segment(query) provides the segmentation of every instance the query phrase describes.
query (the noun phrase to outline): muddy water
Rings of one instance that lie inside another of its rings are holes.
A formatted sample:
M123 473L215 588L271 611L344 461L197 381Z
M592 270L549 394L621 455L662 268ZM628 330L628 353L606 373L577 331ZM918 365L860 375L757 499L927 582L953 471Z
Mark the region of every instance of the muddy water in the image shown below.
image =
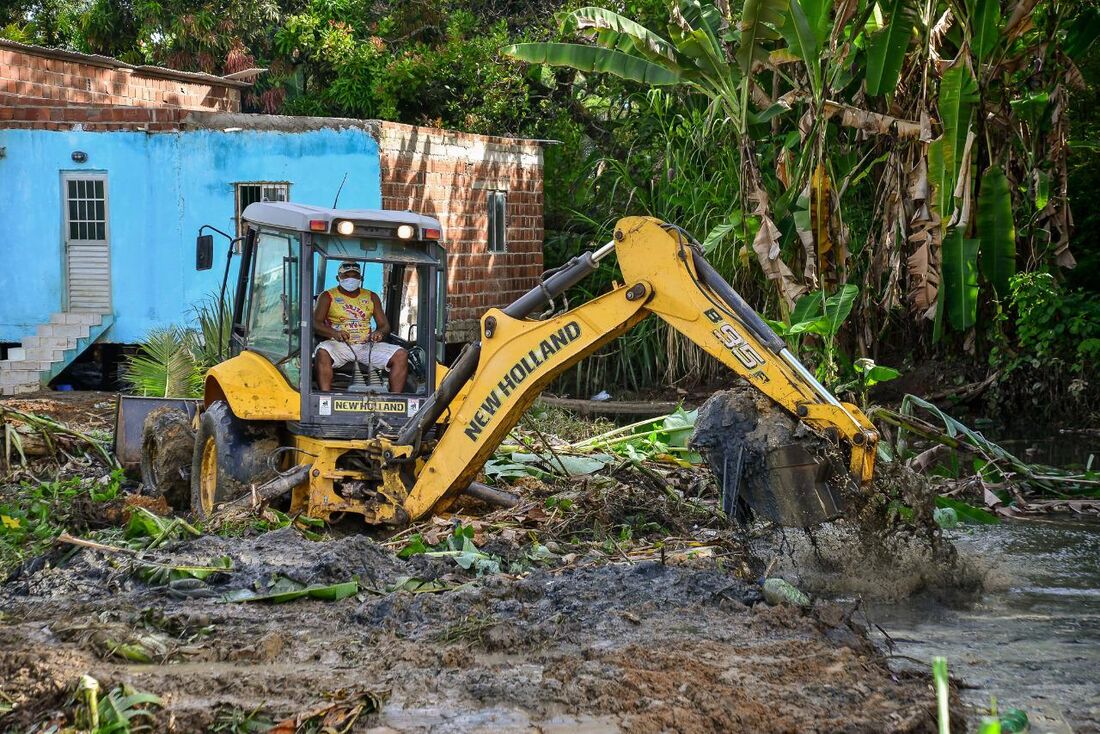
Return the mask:
M986 590L977 601L959 607L920 596L896 603L867 603L868 617L884 629L894 644L894 653L926 661L939 654L947 657L951 674L969 686L961 694L972 722L994 695L1001 707L1019 707L1028 711L1036 732L1100 732L1100 522L1060 519L971 527L947 532L962 557L972 559L987 569ZM897 668L916 667L912 662L895 657ZM887 648L886 636L875 631L875 640Z

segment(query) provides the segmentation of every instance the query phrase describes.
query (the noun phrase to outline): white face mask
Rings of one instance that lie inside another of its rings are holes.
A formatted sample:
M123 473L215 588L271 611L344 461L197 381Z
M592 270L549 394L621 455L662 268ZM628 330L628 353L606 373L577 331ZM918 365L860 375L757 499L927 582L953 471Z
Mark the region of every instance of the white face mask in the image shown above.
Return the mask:
M339 280L339 285L343 290L351 292L359 289L362 282L361 279L355 278L344 278Z

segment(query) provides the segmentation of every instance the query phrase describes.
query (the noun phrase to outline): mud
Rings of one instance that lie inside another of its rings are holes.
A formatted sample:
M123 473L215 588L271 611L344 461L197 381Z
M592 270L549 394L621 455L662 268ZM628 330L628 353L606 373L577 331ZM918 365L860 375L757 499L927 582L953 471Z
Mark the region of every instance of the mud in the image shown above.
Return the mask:
M0 587L0 692L17 706L0 719L0 730L21 731L64 707L79 674L92 673L104 686L125 682L165 698L158 725L162 731L205 731L221 709L261 710L276 718L311 709L330 691L368 689L386 698L381 712L360 720L361 729L386 725L402 731L800 731L895 732L934 731L934 700L926 679L893 675L846 607L822 604L809 611L760 604L758 586L733 578L713 560L575 565L556 558L523 574L474 578L447 559L401 559L363 535L312 543L288 528L247 540L207 536L163 550L157 558L174 563L205 563L223 554L231 557L234 571L211 578L197 596L178 597L137 579L125 561L82 549L63 566L27 570ZM362 593L339 602L302 600L279 605L221 603L220 593L267 580L276 573L307 583L330 583L360 577ZM156 664L134 664L119 660L102 639L156 637L165 647ZM408 576L441 580L453 589L439 594L386 591ZM522 554L529 548L498 543L494 552Z
M765 452L792 440L807 444L815 458L825 465L844 514L838 520L802 529L771 527L757 539L752 549L771 569L804 590L819 596L895 601L923 593L940 600L955 603L973 600L990 582L989 572L977 558L960 558L952 544L945 539L933 516L937 487L899 462L878 462L872 486L862 488L841 478L846 472L844 456L826 440L818 437L750 388L738 388L717 393L702 406L692 443L705 454L713 471L719 477L732 465L728 458L743 451L742 483L749 499L760 499L767 472ZM742 519L747 521L752 515L742 507Z

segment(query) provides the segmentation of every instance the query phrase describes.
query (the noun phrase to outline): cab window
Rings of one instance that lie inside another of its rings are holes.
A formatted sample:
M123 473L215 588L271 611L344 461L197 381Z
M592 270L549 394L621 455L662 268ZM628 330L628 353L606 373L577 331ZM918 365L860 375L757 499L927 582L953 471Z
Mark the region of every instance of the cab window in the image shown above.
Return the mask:
M256 238L251 281L246 348L264 355L274 363L293 385L297 385L299 376L300 318L300 301L297 283L301 248L299 235L262 230Z

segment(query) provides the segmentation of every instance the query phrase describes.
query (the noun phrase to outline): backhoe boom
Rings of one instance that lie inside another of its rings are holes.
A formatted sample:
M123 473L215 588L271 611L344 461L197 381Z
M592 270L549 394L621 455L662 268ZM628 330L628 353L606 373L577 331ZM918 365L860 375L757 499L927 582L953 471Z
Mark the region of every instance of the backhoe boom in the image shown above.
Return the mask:
M851 447L850 471L862 484L871 481L877 432L856 406L839 402L797 360L782 341L705 260L695 243L682 231L651 218L629 217L618 221L614 242L576 258L547 276L543 283L504 309L491 309L481 319L481 341L468 348L443 379L436 394L402 430L397 445L414 446L443 413L450 410L449 425L409 489L402 506L411 521L445 508L474 478L488 458L544 388L573 365L652 314L658 316L793 415L821 433L834 433ZM614 250L626 283L583 305L540 321L529 317L599 267L599 261Z

